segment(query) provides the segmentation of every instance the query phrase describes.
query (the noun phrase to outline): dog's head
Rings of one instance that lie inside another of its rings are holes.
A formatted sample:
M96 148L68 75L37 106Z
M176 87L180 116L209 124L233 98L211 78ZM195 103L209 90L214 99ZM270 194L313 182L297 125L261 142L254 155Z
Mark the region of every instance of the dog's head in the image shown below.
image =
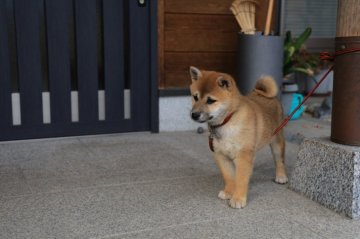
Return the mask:
M192 119L200 123L204 122L215 123L217 122L229 113L229 109L234 91L237 91L236 87L235 82L230 75L222 73L211 71L200 71L198 68L190 66L190 75L192 80L192 84L190 85L190 89L192 97L192 109L190 114Z

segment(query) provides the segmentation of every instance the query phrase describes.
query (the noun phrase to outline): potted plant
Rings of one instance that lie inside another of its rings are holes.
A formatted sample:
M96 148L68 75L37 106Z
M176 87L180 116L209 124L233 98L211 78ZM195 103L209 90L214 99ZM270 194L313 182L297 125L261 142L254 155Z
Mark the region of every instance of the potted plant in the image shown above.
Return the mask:
M305 30L299 37L295 38L292 37L291 31L286 31L286 36L284 42L284 52L283 73L283 77L284 81L282 87L282 97L281 99L285 115L289 115L296 106L303 100L303 96L298 93L298 85L294 81L294 74L300 72L308 75L312 74L313 63L303 58L303 54L305 49L304 46L305 41L310 37L312 30L311 28L306 28ZM303 111L303 106L293 115L292 119L296 119L299 118Z
M304 49L304 44L311 34L312 30L311 28L306 28L305 30L299 37L295 38L292 37L291 31L286 31L286 36L284 42L284 55L283 74L285 79L290 75L297 72L301 72L307 74L312 73L308 71L312 68L312 64L304 59L303 60L302 53Z

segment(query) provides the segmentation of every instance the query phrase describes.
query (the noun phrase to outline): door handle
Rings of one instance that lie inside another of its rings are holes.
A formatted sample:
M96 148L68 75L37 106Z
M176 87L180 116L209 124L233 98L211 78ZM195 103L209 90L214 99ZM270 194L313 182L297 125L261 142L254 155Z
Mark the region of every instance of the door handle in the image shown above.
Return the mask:
M146 1L144 0L138 0L138 5L141 7L145 7L146 5Z

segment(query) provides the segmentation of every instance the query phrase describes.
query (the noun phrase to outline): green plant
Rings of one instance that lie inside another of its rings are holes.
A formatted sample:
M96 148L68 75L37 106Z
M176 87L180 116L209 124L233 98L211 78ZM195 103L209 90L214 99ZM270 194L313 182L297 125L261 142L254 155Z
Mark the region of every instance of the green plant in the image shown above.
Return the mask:
M284 42L284 56L283 75L286 76L291 73L300 72L310 75L313 73L312 69L315 68L318 63L311 55L307 53L303 46L307 39L310 37L312 30L311 28L306 28L304 32L297 38L293 38L290 31L286 31L286 36Z

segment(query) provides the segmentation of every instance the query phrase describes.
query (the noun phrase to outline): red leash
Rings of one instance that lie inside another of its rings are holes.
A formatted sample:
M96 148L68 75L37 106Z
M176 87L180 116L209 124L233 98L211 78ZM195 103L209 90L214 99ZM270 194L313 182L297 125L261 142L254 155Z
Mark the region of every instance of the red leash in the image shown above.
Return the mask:
M330 72L334 69L334 65L333 64L323 76L320 80L311 90L304 98L302 102L295 108L289 116L284 119L278 128L274 131L273 136L277 134L279 131L283 129L290 120L295 113L308 99L326 78ZM346 49L335 52L334 54L327 52L320 53L320 59L322 60L333 61L337 56L351 53L360 51L360 48L352 48L350 49Z

